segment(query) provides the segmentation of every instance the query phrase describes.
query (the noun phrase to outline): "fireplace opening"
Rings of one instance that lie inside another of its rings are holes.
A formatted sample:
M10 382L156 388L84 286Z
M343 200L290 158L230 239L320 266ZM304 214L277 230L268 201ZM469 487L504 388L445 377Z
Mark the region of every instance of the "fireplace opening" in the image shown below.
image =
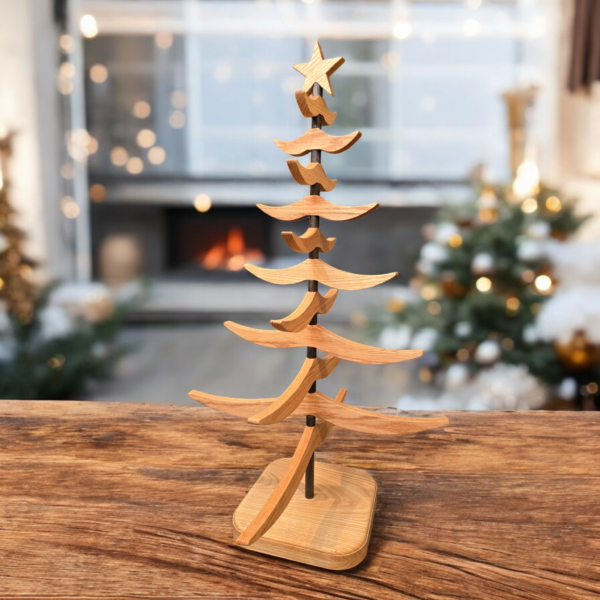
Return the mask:
M265 266L271 258L270 229L269 217L253 207L216 207L205 213L199 213L194 208L168 208L167 215L168 242L167 265L169 272L221 279L248 275L243 266L247 263Z

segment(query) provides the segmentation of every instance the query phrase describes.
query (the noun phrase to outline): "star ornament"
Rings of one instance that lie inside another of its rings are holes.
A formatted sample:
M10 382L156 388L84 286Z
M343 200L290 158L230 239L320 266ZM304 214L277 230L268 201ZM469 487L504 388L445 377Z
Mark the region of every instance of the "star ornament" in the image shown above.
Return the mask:
M318 83L325 90L333 96L334 94L329 78L346 60L342 57L338 57L329 59L325 59L319 42L316 41L310 62L293 65L293 68L305 76L305 81L303 89L307 94L311 91L314 83Z

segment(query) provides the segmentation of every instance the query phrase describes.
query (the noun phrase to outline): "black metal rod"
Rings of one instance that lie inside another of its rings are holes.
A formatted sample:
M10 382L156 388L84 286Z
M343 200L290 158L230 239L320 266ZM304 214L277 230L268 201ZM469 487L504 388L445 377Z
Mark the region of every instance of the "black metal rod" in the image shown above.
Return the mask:
M314 451L305 472L305 498L310 499L314 498L314 471L315 455ZM321 163L321 150L311 150L311 162L316 163ZM318 216L309 216L309 228L319 228L320 224L320 220ZM308 292L318 292L318 281L314 280L308 280ZM312 128L322 128L322 120L321 115L312 118ZM320 195L321 189L318 183L310 186L310 195ZM313 427L316 425L316 417L312 415L307 415L306 420L306 426ZM313 347L307 347L307 358L317 358L317 349ZM313 86L312 95L317 95L322 96L323 92L322 87L316 83ZM309 258L314 259L319 258L319 249L317 247L309 253ZM316 312L309 324L314 325L318 323L317 314ZM314 393L317 389L315 380L308 393Z

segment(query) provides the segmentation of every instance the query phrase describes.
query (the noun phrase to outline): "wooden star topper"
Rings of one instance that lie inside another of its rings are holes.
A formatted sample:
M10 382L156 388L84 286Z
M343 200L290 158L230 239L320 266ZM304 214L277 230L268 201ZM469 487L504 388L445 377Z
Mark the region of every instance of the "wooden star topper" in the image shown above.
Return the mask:
M314 83L318 83L325 90L333 96L334 94L329 78L346 60L342 57L338 57L330 59L325 59L319 42L317 41L314 47L312 56L310 62L293 65L293 68L305 76L305 81L303 89L307 94L311 91Z

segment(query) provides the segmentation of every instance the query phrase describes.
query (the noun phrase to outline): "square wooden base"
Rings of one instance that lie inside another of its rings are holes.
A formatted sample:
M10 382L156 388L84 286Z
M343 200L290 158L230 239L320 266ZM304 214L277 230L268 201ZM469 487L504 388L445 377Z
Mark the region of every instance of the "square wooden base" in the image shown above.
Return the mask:
M315 462L315 494L313 499L306 500L303 479L291 501L276 523L262 538L246 549L332 570L341 570L353 567L362 561L367 554L376 502L377 484L370 474L363 470ZM287 458L270 463L233 514L234 540L246 528L267 500L283 475L289 462Z

